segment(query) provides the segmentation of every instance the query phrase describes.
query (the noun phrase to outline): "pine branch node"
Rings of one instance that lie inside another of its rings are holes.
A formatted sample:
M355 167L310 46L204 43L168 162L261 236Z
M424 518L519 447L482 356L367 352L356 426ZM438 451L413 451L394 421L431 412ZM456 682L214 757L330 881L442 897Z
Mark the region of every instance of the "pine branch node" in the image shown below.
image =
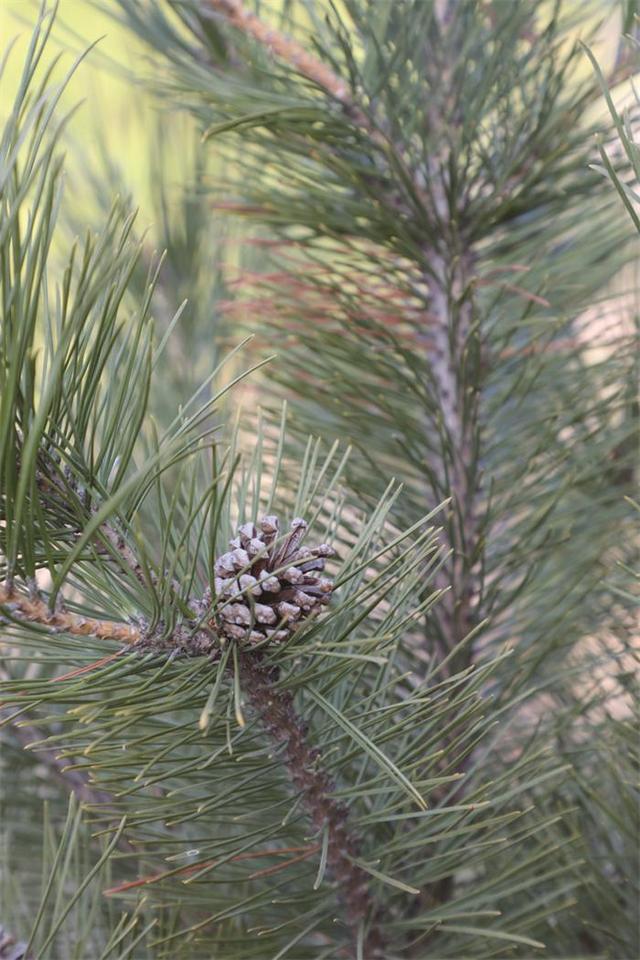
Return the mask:
M64 611L52 611L44 601L36 597L31 598L17 592L6 585L0 585L0 607L4 608L11 616L24 621L45 626L56 632L65 632L78 636L93 636L100 639L110 640L131 645L138 643L143 637L141 630L131 625L107 620L99 620Z
M363 945L363 956L370 960L384 957L384 940L381 923L382 908L370 891L370 876L355 862L360 855L360 840L348 826L348 807L333 796L335 785L320 764L320 751L309 744L307 739L308 725L296 712L292 696L289 692L275 690L274 683L278 677L278 670L262 663L260 653L252 655L242 654L239 659L241 683L251 706L261 719L263 725L271 739L283 749L283 760L292 784L300 793L313 825L319 831L328 830L327 866L338 885L355 940L359 926L368 920Z

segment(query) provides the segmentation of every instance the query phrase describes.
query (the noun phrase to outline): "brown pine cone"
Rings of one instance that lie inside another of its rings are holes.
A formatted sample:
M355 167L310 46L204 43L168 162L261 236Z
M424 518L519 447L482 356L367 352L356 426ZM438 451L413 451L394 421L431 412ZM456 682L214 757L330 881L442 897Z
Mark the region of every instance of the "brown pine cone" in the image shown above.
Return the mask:
M216 608L212 625L221 636L253 644L269 639L275 642L286 641L305 620L319 612L322 606L329 602L334 582L322 576L326 558L334 555L333 549L325 544L312 548L301 545L307 530L307 523L301 518L293 519L288 534L279 536L279 522L276 516L264 516L258 528L252 523L246 523L239 528L237 537L230 541L231 551L219 557L214 565ZM207 605L212 602L208 596Z

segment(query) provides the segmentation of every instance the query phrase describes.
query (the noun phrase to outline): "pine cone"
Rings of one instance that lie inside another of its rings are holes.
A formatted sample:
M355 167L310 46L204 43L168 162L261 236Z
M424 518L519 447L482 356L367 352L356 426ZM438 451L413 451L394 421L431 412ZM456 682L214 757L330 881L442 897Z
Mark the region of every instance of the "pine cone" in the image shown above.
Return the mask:
M278 536L279 522L276 516L264 516L260 522L260 530L252 523L246 523L239 528L237 537L230 541L231 551L219 557L214 566L216 603L214 627L219 635L253 644L269 639L275 642L286 641L305 620L317 613L330 599L334 582L322 576L326 558L334 555L333 549L325 544L310 548L301 545L308 525L301 517L294 519L286 536ZM212 602L208 596L207 606Z

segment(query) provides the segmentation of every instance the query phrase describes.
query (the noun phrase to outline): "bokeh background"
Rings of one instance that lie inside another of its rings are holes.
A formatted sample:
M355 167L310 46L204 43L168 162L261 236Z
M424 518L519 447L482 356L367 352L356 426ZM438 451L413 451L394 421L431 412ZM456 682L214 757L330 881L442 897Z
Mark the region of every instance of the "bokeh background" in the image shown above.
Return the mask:
M50 61L59 56L65 69L93 43L62 95L62 105L69 110L78 107L67 126L67 215L72 212L71 228L82 232L104 214L116 192L128 197L138 211L138 230L145 233L149 252L194 244L195 215L205 222L196 225L218 238L219 259L206 265L220 283L234 277L243 230L210 202L205 216L197 187L207 178L209 187L229 158L229 149L222 153L217 141L202 145L196 121L186 110L165 109L153 93L154 75L159 65L148 61L145 50L119 21L118 4L109 0L60 0L51 42L44 56ZM19 79L23 55L41 6L33 0L0 0L0 35L3 49L13 44L0 89L0 118L4 117ZM594 5L575 0L576 11L585 10L574 35L591 33L595 21L605 18L591 47L606 74L615 61L619 47L623 15L621 5L613 0L598 0ZM627 81L614 92L619 103L625 100L629 90ZM203 330L214 328L216 310L203 319ZM187 318L199 310L192 288ZM269 11L276 12L287 0L270 0ZM220 284L215 300L224 298L228 291ZM182 277L173 273L171 281L182 289ZM585 56L583 67L585 74L591 69ZM185 205L193 220L186 224ZM186 260L181 267L190 272Z

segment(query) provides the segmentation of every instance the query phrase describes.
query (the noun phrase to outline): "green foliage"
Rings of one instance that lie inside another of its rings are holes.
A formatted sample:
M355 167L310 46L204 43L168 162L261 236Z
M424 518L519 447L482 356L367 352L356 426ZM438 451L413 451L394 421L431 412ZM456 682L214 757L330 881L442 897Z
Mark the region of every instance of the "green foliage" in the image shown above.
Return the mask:
M540 668L552 675L570 646L603 616L603 557L614 554L629 525L623 499L637 423L634 402L634 338L606 312L620 309L605 288L631 255L628 233L589 164L593 134L600 126L582 119L601 94L594 78L577 72L585 53L574 43L575 11L565 5L455 3L444 28L432 3L345 4L343 9L288 5L279 27L288 29L344 83L347 107L239 29L232 30L204 4L152 5L144 10L124 0L119 6L130 27L157 52L166 95L187 104L218 152L228 157L228 177L215 188L269 230L276 243L262 278L246 278L248 329L287 347L267 376L291 402L293 427L355 445L348 478L360 496L376 500L393 474L406 484L398 509L405 525L451 494L452 485L467 487L467 505L456 499L448 520L448 543L462 542L472 512L476 529L467 532L462 580L478 579L472 622L493 618L485 637L497 646L517 633L520 649L515 682L527 682ZM432 311L436 287L457 315L443 360ZM469 454L460 468L455 431L443 417L444 391L452 393ZM435 608L426 631L445 652L451 649L444 604ZM440 369L446 360L457 372L446 385ZM592 361L594 335L604 342L602 356Z
M162 267L155 279L154 324L158 338L172 329L165 350L158 360L154 395L150 401L158 416L171 418L177 401L198 388L213 366L224 358L237 343L219 306L227 290L221 261L232 244L232 233L213 213L204 197L206 179L210 174L197 131L189 117L162 115L155 119L141 149L147 162L150 199L143 212L150 225L143 230L138 214L132 229L141 250L129 282L128 293L134 303L144 300L149 272L158 258L157 250L163 253ZM63 219L73 235L82 234L93 217L87 209L86 195L96 199L98 208L95 220L102 223L112 196L122 197L127 210L135 211L128 171L123 161L112 153L106 134L103 129L98 137L100 160L92 163L84 144L73 141L74 162L83 159L79 204L74 196L65 203ZM231 368L240 373L240 368L232 363ZM173 320L179 313L180 323Z
M143 899L126 911L115 901L104 897L103 891L110 886L112 877L110 855L121 844L123 823L119 824L110 841L93 845L79 806L71 794L66 818L61 829L56 829L46 806L41 823L33 823L38 835L32 842L35 848L42 847L42 863L21 863L18 850L7 849L5 862L12 875L3 872L2 907L26 932L25 939L20 942L27 955L48 958L66 957L70 960L83 960L88 956L106 960L142 960L167 958L173 954L152 942L175 922L175 914L169 908L153 917L145 916ZM186 947L183 956L191 956Z
M42 885L21 853L39 846L42 785L24 810L1 791L12 881L5 874L1 921L39 957L360 958L532 956L545 946L557 956L627 957L638 946L633 922L636 755L628 704L635 664L628 583L630 475L637 415L632 397L633 341L623 332L594 360L584 310L605 311L608 285L630 256L627 232L599 170L589 169L591 128L578 118L600 95L597 79L575 76L580 50L565 43L576 24L562 5L475 4L388 3L285 4L270 26L296 36L268 51L251 30L234 29L228 3L137 3L121 0L113 10L157 54L155 89L192 113L228 179L214 184L203 153L185 157L179 203L168 202L170 179L158 150L156 202L169 255L153 263L127 200L104 212L104 226L71 245L62 269L51 239L78 216L63 190L62 123L54 119L60 89L37 71L52 20L43 12L0 148L0 477L0 572L14 590L2 610L3 780L21 785L41 779L43 763L78 791L58 845L48 824L42 841ZM220 642L214 566L239 524L272 512L309 521L311 539L335 545L333 603L279 645ZM232 324L218 321L212 350L186 369L225 282L213 267L218 245L207 190L258 218L271 272L244 285L262 303L255 344L241 344L256 369L265 363L264 339L287 343L256 381L269 412L230 425L224 397L242 378L236 352L196 384L201 362L218 363ZM132 647L60 626L75 616L128 624L140 638ZM342 83L339 96L289 53L298 41ZM603 148L602 161L628 206L631 190ZM42 598L56 621L27 622L23 612ZM96 182L120 183L116 165ZM58 822L62 798L55 790L51 814ZM624 149L635 149L621 120ZM21 735L36 749L16 751Z

